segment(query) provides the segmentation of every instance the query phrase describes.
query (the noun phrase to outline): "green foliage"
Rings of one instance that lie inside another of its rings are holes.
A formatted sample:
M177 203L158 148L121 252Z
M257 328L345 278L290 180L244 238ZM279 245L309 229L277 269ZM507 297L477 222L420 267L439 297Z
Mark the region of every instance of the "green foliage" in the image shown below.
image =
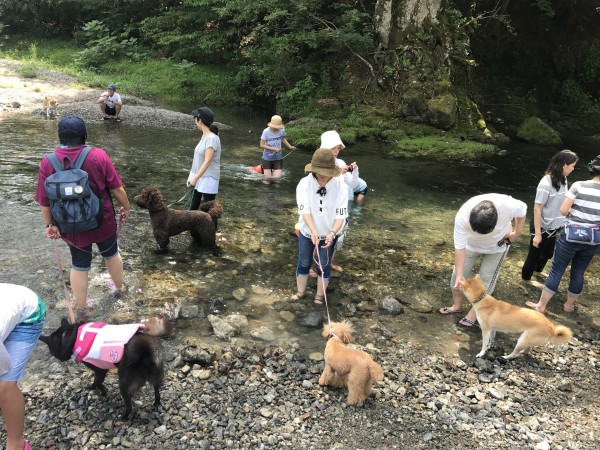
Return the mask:
M16 70L19 75L24 78L36 78L38 74L38 69L36 65L32 63L27 63L18 67Z
M85 46L84 50L80 51L75 59L75 63L81 67L98 68L109 65L114 64L115 60L124 57L133 62L139 62L145 55L139 48L137 44L137 38L132 37L127 39L121 39L110 31L108 27L102 22L94 20L85 24L81 31L80 38L85 41Z
M308 110L311 103L311 99L314 98L317 86L313 80L311 75L307 75L305 79L298 82L293 88L281 93L277 95L278 105L278 110L287 115L292 116L300 116L304 112Z
M542 13L546 16L551 18L555 16L556 12L552 4L552 0L536 0L535 2L538 7Z

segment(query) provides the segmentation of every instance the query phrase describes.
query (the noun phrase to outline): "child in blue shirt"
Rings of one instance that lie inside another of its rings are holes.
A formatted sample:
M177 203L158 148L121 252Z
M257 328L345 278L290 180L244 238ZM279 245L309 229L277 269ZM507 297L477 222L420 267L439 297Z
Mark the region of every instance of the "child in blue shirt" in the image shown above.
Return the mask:
M279 115L274 115L269 123L267 128L262 132L261 136L260 145L263 150L262 162L264 177L264 181L268 182L270 179L277 180L281 178L283 165L282 144L291 150L297 149L289 143L286 138L286 134L282 119Z

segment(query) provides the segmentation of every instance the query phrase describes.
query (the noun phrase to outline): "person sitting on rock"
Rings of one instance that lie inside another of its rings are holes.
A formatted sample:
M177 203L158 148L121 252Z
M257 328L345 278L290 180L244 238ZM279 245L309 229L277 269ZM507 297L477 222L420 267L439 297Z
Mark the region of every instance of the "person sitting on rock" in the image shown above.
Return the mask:
M98 98L98 103L103 114L103 119L107 121L109 119L114 116L116 121L120 121L120 114L122 107L122 100L120 94L116 93L117 88L113 83L107 85L107 91L103 92L99 99Z

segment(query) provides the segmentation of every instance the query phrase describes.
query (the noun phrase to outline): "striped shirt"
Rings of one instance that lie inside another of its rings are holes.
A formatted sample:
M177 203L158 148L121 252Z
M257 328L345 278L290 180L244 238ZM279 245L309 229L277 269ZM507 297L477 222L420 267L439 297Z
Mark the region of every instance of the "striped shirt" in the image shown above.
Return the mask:
M592 180L574 182L566 196L574 201L567 218L572 222L579 224L596 225L600 225L600 182Z

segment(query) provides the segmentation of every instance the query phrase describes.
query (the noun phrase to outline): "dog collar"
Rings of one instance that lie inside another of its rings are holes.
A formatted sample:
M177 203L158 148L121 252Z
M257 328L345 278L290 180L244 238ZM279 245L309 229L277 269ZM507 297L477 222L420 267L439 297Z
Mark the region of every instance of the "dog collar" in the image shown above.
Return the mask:
M488 295L487 290L481 295L481 296L476 299L470 302L473 304L475 304L482 300Z

